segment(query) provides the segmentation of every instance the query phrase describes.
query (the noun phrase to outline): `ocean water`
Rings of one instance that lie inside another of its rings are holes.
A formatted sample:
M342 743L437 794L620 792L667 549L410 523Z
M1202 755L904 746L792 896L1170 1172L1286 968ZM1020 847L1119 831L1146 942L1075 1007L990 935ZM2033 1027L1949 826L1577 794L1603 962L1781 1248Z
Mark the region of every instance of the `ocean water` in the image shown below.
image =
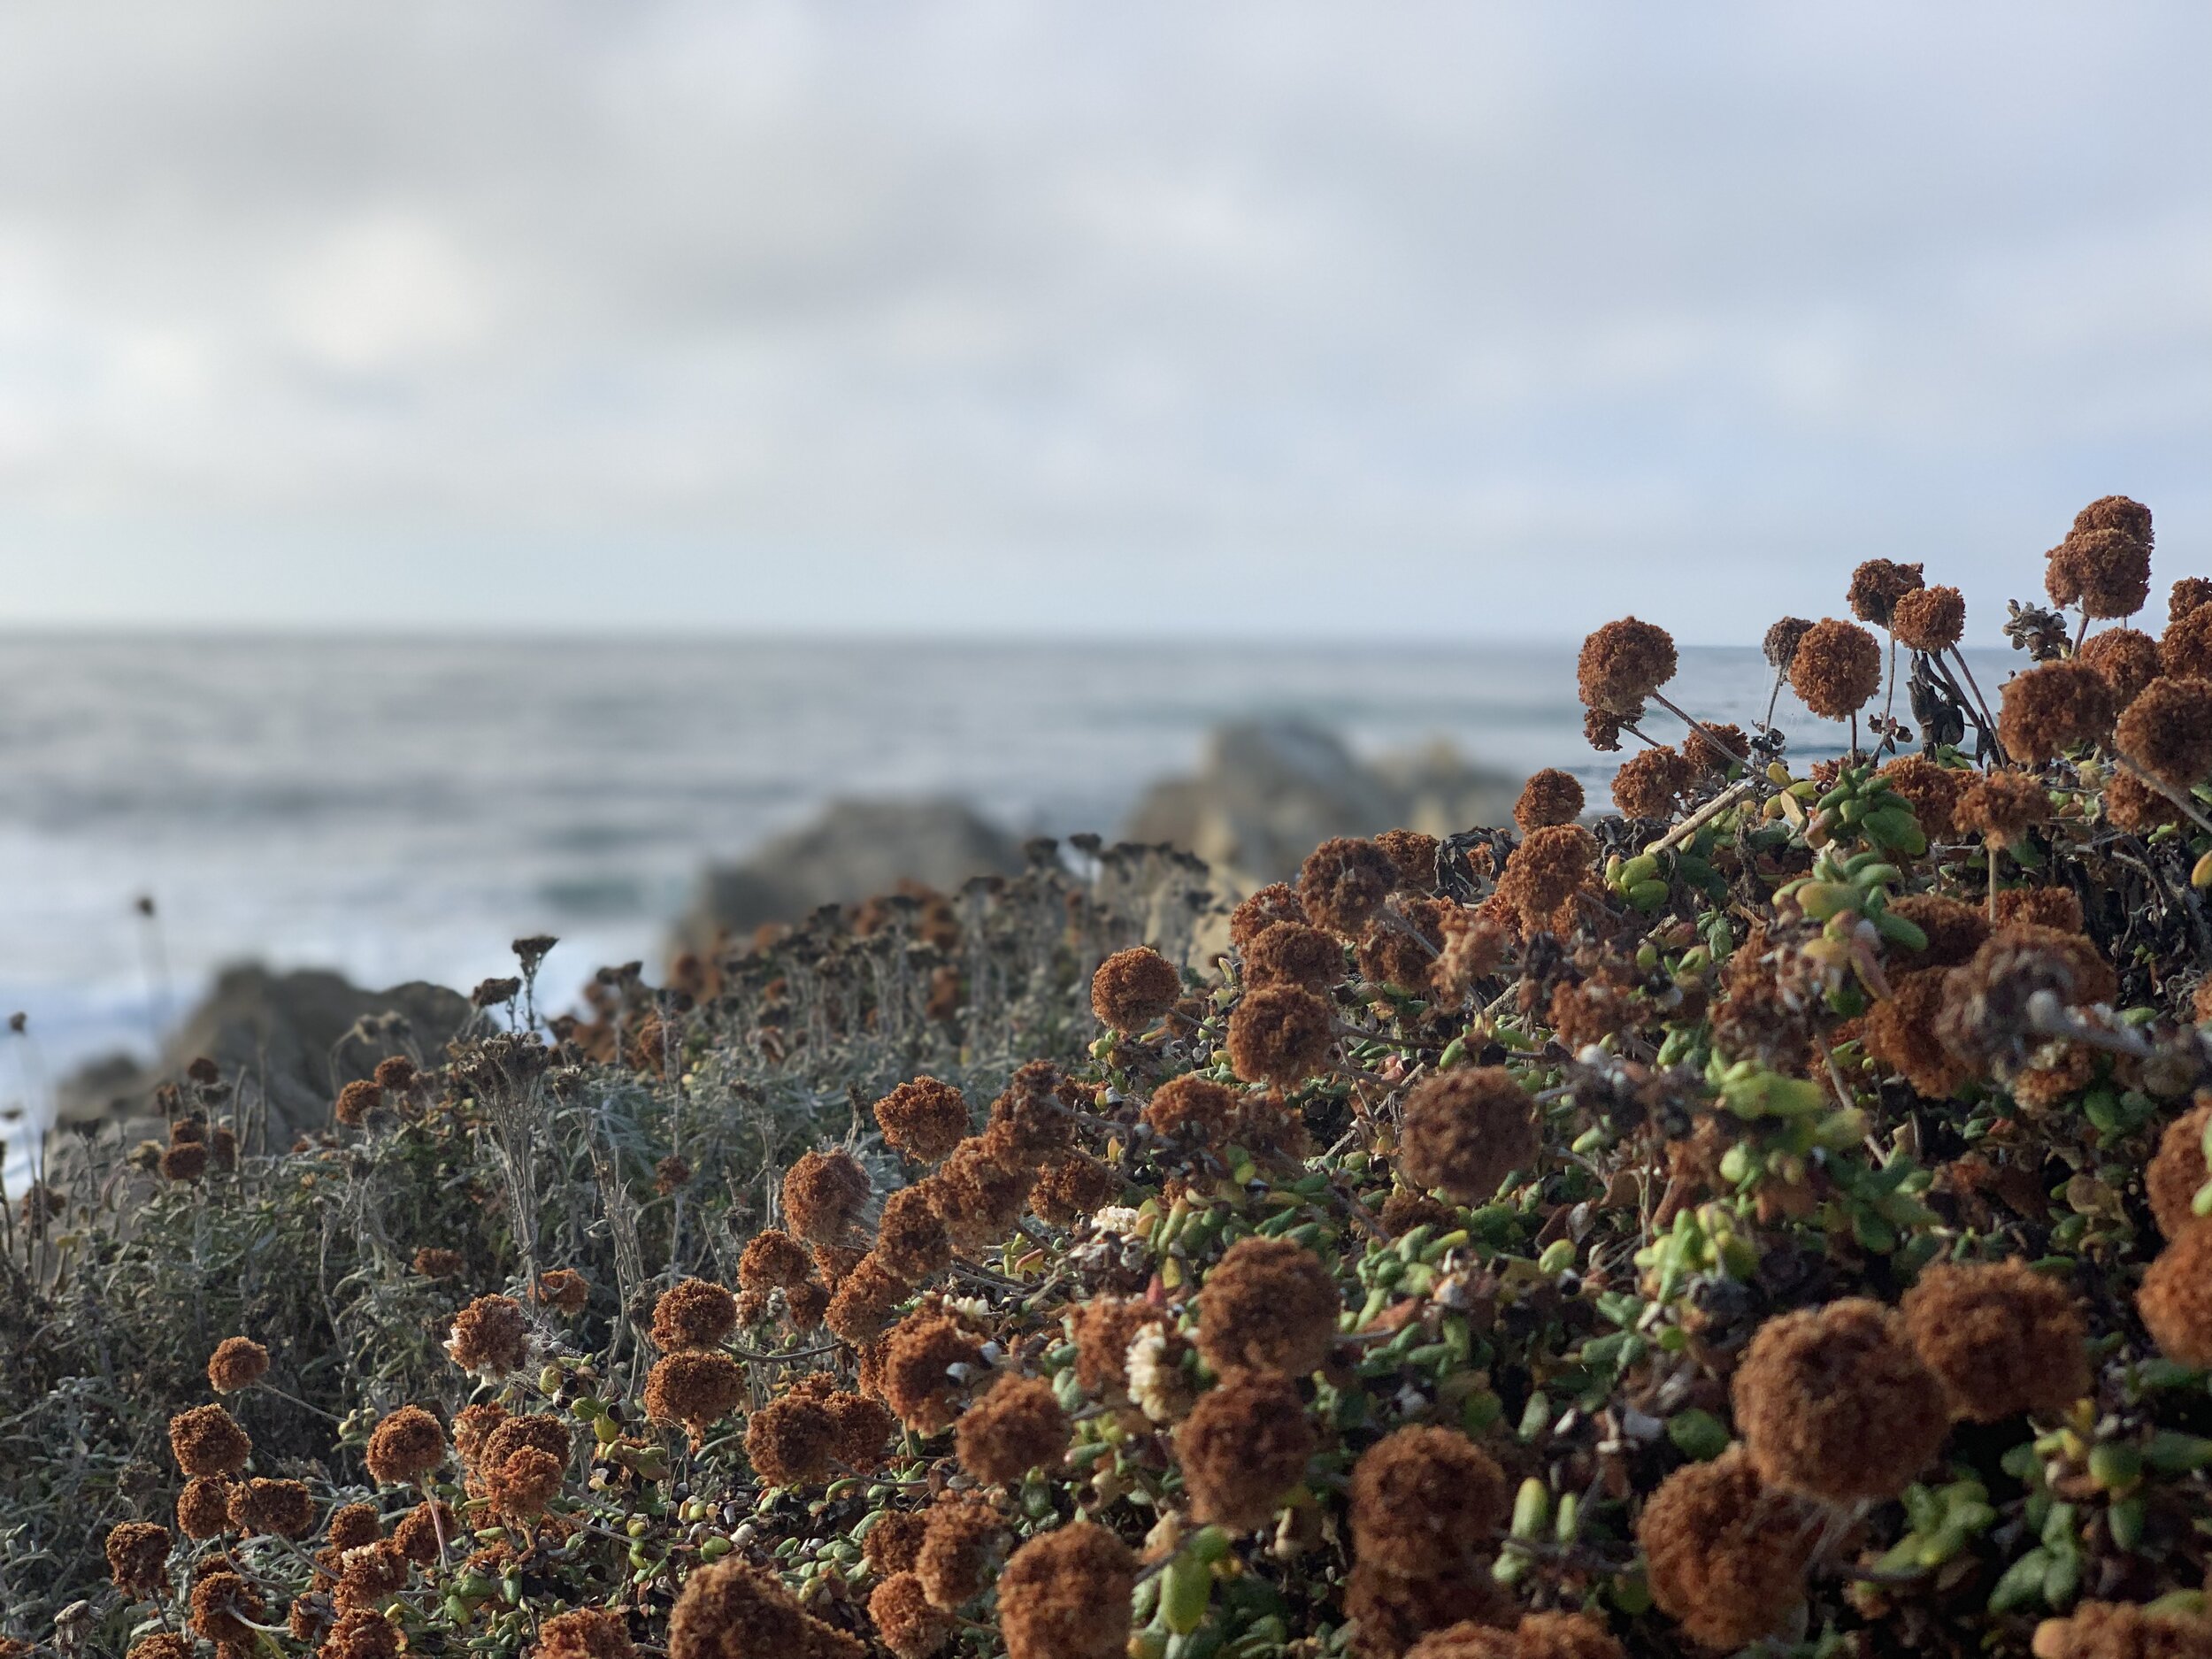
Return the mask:
M1293 713L1333 727L1364 755L1441 740L1503 770L1563 764L1601 785L1610 763L1582 744L1570 648L1067 644L39 637L0 638L0 1013L24 1012L32 1039L0 1058L0 1104L40 1112L50 1079L101 1051L147 1049L225 963L332 967L366 985L426 978L463 987L510 967L509 941L541 930L561 938L541 981L557 998L602 963L658 958L661 940L707 860L737 856L840 796L958 795L1017 832L1113 831L1148 781L1195 765L1210 727L1235 717ZM1770 675L1754 650L1687 650L1673 694L1694 712L1747 724L1764 709ZM1834 752L1840 730L1810 718L1784 694L1793 755Z

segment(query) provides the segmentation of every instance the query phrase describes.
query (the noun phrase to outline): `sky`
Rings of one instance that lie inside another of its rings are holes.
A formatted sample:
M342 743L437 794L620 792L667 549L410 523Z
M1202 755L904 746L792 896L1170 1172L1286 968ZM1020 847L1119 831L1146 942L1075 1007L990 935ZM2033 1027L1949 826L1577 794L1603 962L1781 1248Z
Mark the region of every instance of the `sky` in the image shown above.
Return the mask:
M1564 639L1631 609L1702 643L1752 640L1776 614L1833 612L1855 559L1904 557L1967 589L1970 639L1993 644L2007 596L2035 597L2040 558L2085 501L2116 490L2154 508L2161 581L2212 565L2212 9L2199 4L1207 4L537 0L29 0L0 11L0 627L1194 634L1235 638Z

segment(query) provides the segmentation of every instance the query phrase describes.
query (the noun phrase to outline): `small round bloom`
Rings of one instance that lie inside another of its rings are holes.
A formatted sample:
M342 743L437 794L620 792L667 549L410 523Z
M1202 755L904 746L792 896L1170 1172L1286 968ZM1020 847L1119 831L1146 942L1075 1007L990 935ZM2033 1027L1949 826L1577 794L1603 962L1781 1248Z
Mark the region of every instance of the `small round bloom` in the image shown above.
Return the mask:
M1612 797L1622 816L1632 818L1666 818L1671 817L1685 790L1694 782L1694 772L1682 755L1671 747L1661 745L1638 752L1618 767L1611 784Z
M912 1286L908 1279L889 1270L872 1253L847 1277L832 1297L824 1313L824 1325L837 1340L855 1346L873 1340L889 1322L899 1302L905 1299Z
M1198 1348L1217 1374L1239 1369L1279 1371L1302 1376L1322 1366L1334 1337L1343 1303L1334 1279L1317 1255L1294 1240L1253 1236L1235 1242L1207 1274L1197 1298L1199 1314Z
M962 1606L981 1592L988 1581L990 1568L1007 1534L1004 1524L988 1504L969 1497L941 1499L927 1513L913 1569L932 1604L949 1610Z
M1882 657L1879 643L1866 629L1848 621L1827 618L1814 626L1799 641L1788 675L1793 691L1812 713L1824 718L1840 719L1855 712L1875 695L1882 680Z
M458 1251L438 1247L423 1247L416 1251L411 1263L411 1271L423 1277L435 1279L457 1277L465 1270L465 1259Z
M1899 641L1913 650L1932 654L1955 647L1963 634L1964 600L1961 589L1941 585L1916 588L1899 595L1891 614L1889 626Z
M2021 842L2031 826L2048 821L2051 815L2050 797L2042 784L2022 772L1992 772L1962 791L1955 808L1955 816L1960 829L1980 835L1993 847L2006 848Z
M1458 1570L1478 1556L1488 1555L1512 1502L1507 1478L1494 1458L1463 1434L1444 1427L1418 1425L1399 1429L1363 1453L1353 1471L1350 1520L1356 1554L1407 1575L1435 1577Z
M329 1547L339 1553L377 1540L381 1535L381 1525L375 1505L361 1502L342 1506L334 1511L327 1524L326 1537Z
M424 1567L434 1567L441 1560L441 1540L454 1540L460 1536L460 1522L449 1506L434 1499L426 1499L409 1510L393 1529L393 1541L409 1560Z
M654 1422L681 1425L695 1436L729 1414L746 1394L743 1367L730 1356L711 1350L683 1350L664 1355L649 1371L642 1401L649 1418Z
M1287 1377L1275 1372L1232 1371L1200 1397L1175 1432L1174 1446L1196 1519L1246 1532L1267 1524L1291 1490L1302 1481L1317 1441L1295 1384Z
M1585 710L1584 733L1586 740L1593 749L1604 753L1617 753L1622 747L1621 739L1623 731L1641 718L1645 710L1640 704L1633 711L1624 714L1593 708Z
M2179 620L2204 603L2212 603L2212 580L2192 577L2177 580L2170 588L2168 619L2170 625Z
M1517 915L1525 932L1566 932L1572 927L1576 901L1590 888L1600 852L1595 837L1578 824L1551 826L1530 833L1511 855L1497 885L1498 902Z
M871 1194L872 1186L864 1169L849 1154L838 1149L826 1154L809 1151L787 1171L782 1188L782 1205L792 1231L811 1242L837 1243L851 1229Z
M1080 1151L1070 1151L1041 1165L1031 1194L1031 1210L1039 1218L1054 1226L1070 1226L1109 1203L1122 1194L1123 1180L1112 1167Z
M1402 1109L1401 1163L1409 1183L1420 1190L1441 1189L1462 1202L1485 1202L1513 1170L1532 1165L1538 1152L1533 1103L1525 1088L1502 1067L1457 1067L1424 1079L1408 1094Z
M829 1477L837 1435L837 1425L820 1401L794 1393L773 1401L754 1412L749 1420L745 1445L748 1460L764 1485L779 1486L814 1486Z
M1579 781L1568 772L1548 767L1533 774L1525 784L1513 809L1514 822L1525 834L1548 826L1574 823L1585 807L1585 793Z
M569 1269L552 1269L541 1274L533 1293L534 1299L541 1304L552 1307L558 1313L572 1316L582 1311L589 1302L589 1283L580 1272Z
M211 1642L250 1650L257 1639L250 1622L265 1621L267 1610L264 1597L252 1583L232 1571L203 1571L194 1585L190 1599L190 1624L196 1634Z
M197 1476L188 1480L180 1494L176 1512L179 1531L193 1540L203 1540L219 1536L227 1530L230 1482L222 1476Z
M925 1187L932 1207L942 1221L956 1248L971 1251L983 1249L1004 1238L1016 1228L1036 1179L1035 1166L1005 1162L986 1137L970 1137L956 1148Z
M1578 659L1578 690L1585 706L1635 718L1645 699L1674 677L1678 656L1672 637L1665 629L1631 617L1606 624L1586 638Z
M944 1647L957 1631L957 1621L952 1614L931 1604L916 1574L907 1571L887 1577L869 1596L868 1611L880 1641L898 1659L926 1659Z
M812 1263L807 1249L781 1229L769 1228L756 1235L747 1245L739 1260L738 1279L741 1287L749 1290L787 1289L803 1283L811 1276Z
M999 1620L1009 1659L1121 1659L1129 1639L1136 1565L1129 1549L1114 1534L1096 1524L1078 1521L1034 1537L1015 1552L998 1581Z
M1164 1310L1141 1299L1105 1296L1079 1303L1072 1310L1072 1337L1077 1348L1076 1368L1079 1385L1092 1396L1118 1396L1126 1393L1129 1381L1125 1362L1132 1343L1141 1332L1163 1324Z
M969 1104L959 1088L925 1075L902 1084L875 1103L874 1117L887 1145L918 1162L933 1163L947 1156L971 1132L972 1118Z
M1284 984L1295 985L1315 993L1323 993L1344 975L1343 945L1336 936L1301 922L1274 923L1255 938L1244 952L1245 980L1248 987Z
M1293 1087L1324 1068L1334 1034L1334 1015L1327 1002L1294 985L1277 984L1251 987L1240 998L1228 1022L1227 1046L1234 1074L1242 1080Z
M733 1332L737 1323L734 1296L722 1286L695 1278L684 1279L660 1294L655 1305L649 1338L664 1353L716 1348Z
M1196 1146L1220 1146L1232 1132L1240 1102L1239 1093L1225 1085L1192 1073L1165 1082L1154 1091L1142 1112L1145 1123L1157 1134ZM1333 956L1340 950L1333 941L1312 929L1300 930L1326 941ZM1298 925L1279 923L1276 928L1288 928Z
M1780 1630L1803 1599L1804 1579L1814 1533L1786 1497L1766 1489L1742 1446L1732 1446L1712 1462L1686 1464L1666 1479L1645 1505L1636 1526L1654 1601L1694 1642L1726 1653Z
M132 1599L143 1600L166 1594L171 1585L166 1563L172 1540L168 1529L154 1523L124 1522L110 1529L104 1544L112 1583Z
M1943 1385L1955 1417L1991 1423L2020 1412L2055 1415L2087 1393L2091 1383L2085 1321L2076 1301L2058 1284L2016 1259L1985 1264L1935 1263L1926 1268L1900 1304L1906 1333Z
M1750 751L1749 739L1739 726L1725 722L1704 722L1686 732L1680 751L1694 781L1696 776L1724 776Z
M2116 712L2124 710L2162 671L2158 645L2149 635L2131 628L2115 626L2088 637L2075 659L2099 672L2110 689Z
M495 1511L518 1520L531 1520L542 1514L562 1487L565 1469L563 1461L540 1448L527 1445L513 1452L485 1477L486 1492Z
M1356 938L1399 881L1398 869L1388 855L1372 841L1338 837L1323 842L1308 856L1302 866L1297 896L1308 918L1316 925L1347 938Z
M2150 588L2151 546L2120 527L2103 527L2076 530L2048 555L2045 587L2054 603L2062 606L2078 603L2085 615L2102 619L2131 616L2147 602Z
M449 1354L465 1371L494 1380L523 1370L528 1363L530 1345L527 1322L520 1304L503 1295L481 1295L456 1314L446 1346Z
M1037 1059L1018 1068L989 1107L983 1141L994 1157L1010 1166L1028 1166L1056 1155L1071 1142L1072 1127L1063 1088L1074 1092L1061 1071L1049 1063Z
M269 1369L269 1356L265 1346L242 1336L233 1336L219 1343L208 1361L207 1372L211 1387L217 1393L234 1393L248 1387L259 1380Z
M1385 853L1397 871L1397 889L1417 895L1432 894L1437 887L1441 845L1436 836L1408 828L1396 828L1377 834L1373 843Z
M1109 956L1094 972L1091 986L1091 1004L1094 1015L1103 1025L1125 1035L1143 1031L1171 1010L1182 995L1181 977L1175 965L1157 952L1143 947L1136 947Z
M896 1417L882 1402L861 1394L841 1390L828 1394L823 1402L835 1429L833 1454L837 1461L856 1472L871 1472L882 1463L886 1443L898 1428Z
M1916 754L1899 757L1881 766L1878 775L1890 789L1907 803L1924 835L1932 841L1950 838L1957 833L1955 810L1959 796L1972 780L1973 774L1944 767L1923 756Z
M1947 968L1932 966L1894 972L1889 977L1893 995L1876 1002L1866 1017L1863 1044L1869 1056L1903 1077L1922 1098L1939 1102L1952 1099L1974 1076L1942 1042L1936 1028L1946 992Z
M1791 667L1799 644L1815 625L1809 619L1793 617L1784 617L1770 626L1763 639L1762 650L1766 661L1778 672L1786 674Z
M2212 774L2212 680L2177 677L2170 672L2145 687L2116 724L2115 741L2121 753L2158 779L2177 788L2188 788Z
M1773 1317L1760 1327L1736 1372L1732 1386L1736 1421L1761 1478L1770 1484L1838 1503L1894 1498L1932 1462L1946 1433L1949 1410L1941 1383L1916 1352L1897 1314L1866 1298L1849 1298Z
M302 1481L253 1479L237 1483L231 1489L227 1504L230 1525L242 1534L272 1536L298 1540L315 1530L315 1505L310 1490Z
M2170 1241L2200 1220L2192 1207L2196 1194L2212 1176L2207 1166L2204 1146L2206 1129L2212 1125L2212 1101L2199 1104L2166 1125L2157 1151L2144 1171L2147 1196L2161 1233Z
M880 1215L872 1260L908 1286L919 1286L950 1264L953 1242L944 1222L933 1208L929 1182L895 1191L886 1200Z
M587 1608L560 1613L544 1620L539 1628L534 1659L634 1659L636 1650L623 1619L601 1609Z
M692 1570L668 1617L667 1659L754 1659L754 1655L804 1655L810 1627L816 1625L774 1575L733 1556Z
M885 1577L914 1571L929 1521L925 1513L888 1511L883 1513L862 1540L864 1559L870 1571Z
M2185 1227L2150 1263L2137 1295L2137 1308L2153 1340L2166 1356L2188 1366L2212 1366L2212 1224Z
M1279 921L1307 922L1307 917L1294 890L1286 883L1278 882L1263 887L1239 903L1230 917L1230 937L1233 947L1244 951L1263 929Z
M902 1321L887 1337L880 1389L886 1401L908 1427L921 1434L939 1432L954 1422L968 1388L968 1379L984 1369L981 1340L955 1317L924 1308Z
M2103 799L2104 816L2115 827L2136 835L2147 836L2166 825L2182 826L2188 821L2183 812L2166 795L2128 772L2119 772L2108 779Z
M2001 688L1998 733L2008 752L2017 759L2038 762L2054 759L2072 747L2101 741L2111 732L2114 712L2110 686L2094 668L2075 659L2034 666L2013 677Z
M380 1484L397 1485L411 1484L437 1467L446 1456L447 1442L444 1431L435 1417L420 1407L407 1404L385 1417L372 1432L364 1456L372 1477Z
M956 1453L962 1466L987 1486L1018 1482L1032 1469L1056 1466L1068 1447L1071 1428L1050 1384L1045 1380L1004 1374L963 1414L956 1426Z
M1882 558L1863 561L1854 571L1846 596L1851 611L1863 621L1886 627L1892 626L1893 608L1906 595L1924 589L1924 566L1918 564L1906 565Z
M241 1471L251 1455L252 1444L249 1435L220 1405L211 1404L188 1409L171 1418L167 1428L171 1448L180 1469L188 1476L227 1476Z

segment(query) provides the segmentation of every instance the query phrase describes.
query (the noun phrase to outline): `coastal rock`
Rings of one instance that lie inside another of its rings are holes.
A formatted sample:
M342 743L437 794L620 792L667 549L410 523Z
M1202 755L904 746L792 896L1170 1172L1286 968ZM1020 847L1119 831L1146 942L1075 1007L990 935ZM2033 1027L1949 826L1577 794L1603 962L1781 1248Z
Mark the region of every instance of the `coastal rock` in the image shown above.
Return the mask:
M832 803L815 821L768 842L739 863L709 868L690 909L678 925L677 949L708 952L724 937L742 937L764 923L795 921L826 903L852 903L912 881L949 893L976 875L1018 873L1025 866L1022 843L955 800L847 801Z
M1169 843L1198 855L1238 891L1290 876L1316 844L1333 836L1373 834L1395 826L1440 835L1509 818L1518 780L1469 764L1446 743L1363 764L1335 733L1302 720L1286 718L1224 725L1212 734L1199 774L1156 783L1138 803L1122 833L1131 841Z
M403 1052L423 1061L434 1060L472 1011L465 995L418 981L380 991L359 988L334 972L308 970L280 973L250 964L224 970L210 994L167 1039L158 1065L143 1069L120 1056L93 1061L63 1083L58 1105L58 1128L108 1122L152 1121L148 1097L159 1083L179 1076L192 1060L204 1055L219 1064L227 1079L243 1078L248 1110L257 1116L265 1098L267 1144L280 1147L298 1133L326 1127L336 1091L345 1082L367 1074L383 1056Z

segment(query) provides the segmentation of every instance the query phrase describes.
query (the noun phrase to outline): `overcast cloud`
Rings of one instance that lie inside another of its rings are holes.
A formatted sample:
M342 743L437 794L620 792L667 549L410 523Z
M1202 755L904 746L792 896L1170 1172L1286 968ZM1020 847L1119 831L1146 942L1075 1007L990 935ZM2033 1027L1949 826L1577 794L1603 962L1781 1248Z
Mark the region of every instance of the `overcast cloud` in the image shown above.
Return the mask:
M2183 4L1341 5L731 4L61 0L0 11L0 621L460 626L1568 634L1631 606L1703 640L1747 638L1780 610L1834 610L1850 560L1902 556L1966 587L1982 641L2083 500L2119 489L2157 511L2161 579L2212 568L2212 8Z

